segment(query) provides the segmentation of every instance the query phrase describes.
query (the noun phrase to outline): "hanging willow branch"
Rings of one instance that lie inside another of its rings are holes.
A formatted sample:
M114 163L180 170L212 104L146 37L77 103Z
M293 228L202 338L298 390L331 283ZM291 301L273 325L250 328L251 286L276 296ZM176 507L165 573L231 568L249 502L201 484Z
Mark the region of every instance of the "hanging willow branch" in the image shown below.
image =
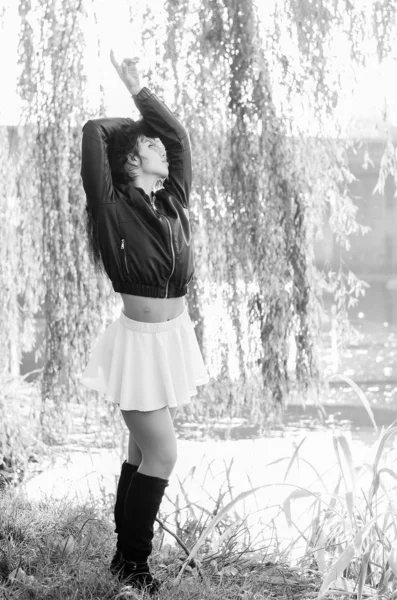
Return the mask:
M356 221L356 211L347 189L352 178L346 166L347 143L339 142L337 129L329 129L342 91L352 84L354 67L365 63L367 55L362 40L371 41L380 59L390 54L395 33L396 2L374 0L371 7L342 0L276 0L273 11L260 29L254 0L167 0L163 13L145 0L140 3L129 3L131 19L141 19L142 47L155 45L156 54L148 78L150 87L160 95L164 93L190 131L194 158L194 182L191 210L196 256L196 278L188 296L189 308L215 384L207 390L209 402L196 405L196 411L210 415L263 416L279 408L291 385L286 367L290 335L294 336L297 352L294 378L302 393L319 378L317 361L321 320L321 292L330 275L318 271L314 263L313 243L327 213L331 229L342 246L348 244L351 234L365 231ZM75 380L93 339L103 327L117 300L107 279L96 277L86 251L84 220L84 199L80 182L80 127L88 117L83 58L85 45L84 21L93 4L82 0L40 0L33 11L29 0L18 0L21 21L19 90L25 105L23 138L31 155L23 154L17 170L17 196L25 215L18 252L18 285L8 285L10 310L17 312L16 294L24 299L27 329L39 304L43 304L46 332L44 351L43 398L59 405L83 394ZM332 44L336 29L343 29L348 48L345 63L352 66L333 78L327 45ZM341 315L344 311L342 299L361 292L360 281L344 287L341 273L331 281ZM292 104L301 99L322 135L317 137L294 116ZM382 179L395 167L390 143L382 167ZM208 311L216 317L207 325ZM6 327L7 337L18 337ZM99 69L100 49L96 40ZM285 36L294 43L285 45ZM102 99L98 89L98 108Z
M242 387L235 389L231 399L226 390L227 368L222 383L225 392L217 401L217 406L230 414L252 414L253 407L261 417L278 405L286 395L288 380L286 368L287 352L287 338L298 309L300 322L308 322L308 269L301 249L306 242L303 220L291 223L293 198L299 203L282 126L273 105L268 68L262 52L254 3L209 0L199 7L196 38L191 42L189 56L196 56L200 76L193 79L194 64L189 71L189 85L195 85L199 101L184 111L201 115L192 119L193 125L202 122L202 127L193 131L193 139L197 137L198 184L195 208L199 213L210 255L211 275L224 292L226 305L237 341L236 350ZM300 325L299 364L307 367L301 383L317 377L316 364L313 360L310 330ZM182 61L184 41L177 30L170 25L167 52L173 62ZM186 2L168 2L168 13L180 20L186 12ZM285 288L293 289L293 282L299 283L299 301L293 302L292 293ZM260 385L245 393L253 379L259 377ZM228 348L222 356L227 367ZM292 262L290 254L295 252L296 260ZM242 343L248 335L246 349ZM183 80L178 87L187 85ZM248 330L245 322L249 315Z
M261 415L283 401L289 389L287 363L289 338L292 331L296 346L295 380L302 394L319 389L319 338L322 314L321 295L328 274L319 272L314 263L314 241L322 226L325 213L330 212L331 226L341 243L346 243L351 234L365 231L357 222L347 190L352 178L345 165L348 144L331 143L326 136L313 141L286 112L282 121L273 101L274 76L281 76L288 100L299 94L305 95L322 128L337 106L342 79L332 81L326 45L336 28L343 26L348 15L350 26L347 32L356 66L366 61L359 39L373 35L384 52L391 38L391 29L367 31L372 19L362 7L343 2L280 0L266 26L266 34L260 35L254 2L239 2L235 0L208 0L198 3L193 0L170 0L166 3L168 18L168 33L165 56L171 63L180 97L188 96L183 109L192 123L197 175L193 209L200 224L200 257L206 268L199 273L202 280L209 276L218 288L211 301L223 292L237 341L235 351L244 388L235 388L230 401L227 364L231 350L230 344L223 352L222 334L212 329L207 336L219 336L218 354L224 363L221 372L225 374L217 401L218 411L235 414L254 409ZM300 66L282 49L282 37L287 29L300 53ZM243 335L246 312L251 318L248 340ZM260 367L261 388L250 385ZM356 280L354 295L362 293L363 283ZM345 293L336 285L335 294Z
M20 62L22 67L19 89L26 106L25 118L34 146L34 161L36 169L37 193L30 218L40 217L42 246L40 256L41 271L40 277L44 287L43 310L45 321L44 368L42 379L42 422L45 416L45 408L55 406L60 413L69 400L75 400L87 393L78 385L78 376L92 340L103 326L102 315L109 311L112 297L109 293L109 283L104 279L96 278L88 257L84 215L84 196L80 180L81 125L87 120L83 55L85 43L82 28L84 13L82 0L42 2L32 11L30 3L21 0L19 7L22 24L20 47ZM59 421L60 430L65 424Z

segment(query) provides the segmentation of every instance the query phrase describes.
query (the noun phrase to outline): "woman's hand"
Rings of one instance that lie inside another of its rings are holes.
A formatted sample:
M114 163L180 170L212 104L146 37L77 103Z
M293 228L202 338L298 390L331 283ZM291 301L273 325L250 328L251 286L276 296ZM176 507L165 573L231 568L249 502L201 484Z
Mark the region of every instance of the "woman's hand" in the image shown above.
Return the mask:
M137 63L139 62L139 58L127 58L123 59L121 65L116 61L113 50L111 50L110 55L110 59L116 70L121 79L124 83L131 94L134 95L138 94L142 87L140 84L138 71L137 68Z

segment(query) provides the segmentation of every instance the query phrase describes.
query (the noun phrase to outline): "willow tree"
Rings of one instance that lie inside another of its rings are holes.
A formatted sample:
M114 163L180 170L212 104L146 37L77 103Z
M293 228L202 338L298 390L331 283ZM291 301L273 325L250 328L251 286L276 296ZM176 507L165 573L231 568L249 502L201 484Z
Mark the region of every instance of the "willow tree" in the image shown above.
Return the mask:
M44 366L42 377L42 418L46 413L46 407L55 408L60 414L67 401L82 398L82 391L77 382L82 363L88 352L92 339L104 325L103 318L109 315L113 301L108 282L96 275L88 258L85 228L84 197L80 179L81 147L81 126L87 118L85 90L84 36L82 29L85 13L82 0L55 0L32 3L26 0L19 0L21 27L19 54L20 70L19 89L24 105L24 141L33 149L35 170L36 193L30 199L26 211L40 228L41 247L32 257L40 266L40 277L35 273L27 277L28 284L40 286L45 319ZM26 196L21 194L21 204L26 203ZM27 257L20 256L21 263ZM58 425L63 427L63 418Z
M289 149L281 119L277 116L272 94L271 80L253 2L240 3L229 0L203 2L197 9L197 20L190 45L186 48L185 27L181 22L190 13L192 2L168 2L168 55L174 64L185 59L184 69L174 69L175 73L183 72L183 78L178 79L179 99L191 118L195 156L199 164L195 193L197 221L205 231L201 248L201 275L210 265L209 276L215 286L214 294L222 292L235 334L239 374L237 382L231 385L228 370L229 346L223 343L223 376L219 380L219 394L211 409L216 414L249 415L255 419L261 419L281 406L288 385L287 362L289 333L294 330L298 348L296 366L298 381L304 388L318 381L317 363L313 354L313 340L318 331L312 324L311 294L318 298L319 289L311 289L310 268L305 252L309 242L306 233L306 213L299 170Z
M378 1L362 7L340 0L274 0L274 11L260 27L253 0L167 0L163 12L149 2L129 3L133 26L140 22L143 48L154 54L147 78L150 86L170 103L190 130L195 164L195 175L191 213L196 245L196 278L187 298L214 382L206 388L207 404L196 403L197 413L260 416L277 411L288 391L287 340L293 334L297 348L295 374L299 391L317 390L319 381L318 360L322 286L332 283L335 295L347 300L342 272L335 275L315 269L313 246L328 211L333 232L343 246L352 234L363 230L356 221L356 209L347 190L352 177L346 166L347 143L338 139L338 131L329 127L347 78L332 79L328 47L336 27L345 28L347 53L353 67L366 61L363 41L373 40L380 60L392 52L396 5ZM19 89L26 108L21 136L34 157L35 175L29 189L21 187L17 194L26 227L17 258L26 287L26 307L44 302L46 327L44 350L43 405L63 406L64 402L88 394L79 387L76 379L94 338L112 316L116 298L107 279L95 273L88 257L84 224L84 197L80 181L80 129L87 116L102 116L100 87L95 115L85 93L86 14L92 10L92 3L81 0L19 0L21 24ZM316 137L302 126L291 109L293 97L304 100L323 135ZM222 305L221 317L209 327L209 314ZM284 45L286 37L294 40L298 55ZM352 294L361 293L360 281L353 279ZM26 260L26 248L33 248L34 256Z
M270 17L259 26L255 2L232 0L168 0L165 32L157 21L156 40L160 47L165 39L165 53L159 49L157 62L150 74L153 87L173 80L174 104L191 131L195 163L195 182L192 207L199 258L198 276L188 301L199 325L205 324L204 305L223 295L236 341L232 345L219 325L219 332L200 330L208 356L209 339L219 333L213 354L222 354L218 394L214 397L212 386L208 392L210 414L247 414L260 417L279 407L288 393L287 346L291 332L296 343L295 388L303 396L312 391L317 396L321 379L319 364L323 288L328 287L338 301L340 329L347 327L346 304L363 293L365 284L350 272L317 269L314 260L314 242L320 236L326 214L340 247L348 247L351 235L365 233L366 229L356 221L357 208L348 193L353 176L347 167L347 152L352 141L340 138L340 130L334 119L340 96L354 90L354 69L364 64L372 49L367 42L372 41L380 61L390 54L395 30L396 3L376 2L364 6L335 0L275 1ZM351 61L351 70L334 78L329 49L335 31L344 32L347 61ZM317 126L317 134L302 125L290 107L292 98L300 97ZM131 18L146 15L143 46L151 39L149 16L137 7ZM230 370L230 352L237 354L238 376ZM294 40L287 49L285 38Z

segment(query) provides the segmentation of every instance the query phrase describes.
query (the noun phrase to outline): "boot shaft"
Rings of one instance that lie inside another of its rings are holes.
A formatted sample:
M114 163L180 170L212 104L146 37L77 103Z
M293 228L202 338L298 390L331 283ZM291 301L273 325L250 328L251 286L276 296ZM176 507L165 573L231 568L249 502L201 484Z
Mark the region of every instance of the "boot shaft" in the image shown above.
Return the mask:
M150 476L141 473L138 471L132 474L130 484L125 497L124 508L124 516L123 525L119 535L117 547L122 553L126 560L142 563L146 562L152 550L152 541L154 533L154 524L165 490L168 485L168 480Z
M128 490L131 480L132 474L138 470L138 466L130 464L125 460L122 465L121 471L117 487L116 498L114 510L115 529L115 533L119 533L122 528L124 517L124 506L126 494Z

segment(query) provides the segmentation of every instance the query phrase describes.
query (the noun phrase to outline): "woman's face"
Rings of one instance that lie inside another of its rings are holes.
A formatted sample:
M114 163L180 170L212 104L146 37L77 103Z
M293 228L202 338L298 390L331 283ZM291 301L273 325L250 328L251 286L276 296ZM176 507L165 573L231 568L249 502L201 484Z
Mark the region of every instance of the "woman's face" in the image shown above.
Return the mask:
M166 178L168 175L168 162L165 147L159 138L151 138L143 136L139 144L139 152L141 159L141 165L142 173L154 175L160 178Z

